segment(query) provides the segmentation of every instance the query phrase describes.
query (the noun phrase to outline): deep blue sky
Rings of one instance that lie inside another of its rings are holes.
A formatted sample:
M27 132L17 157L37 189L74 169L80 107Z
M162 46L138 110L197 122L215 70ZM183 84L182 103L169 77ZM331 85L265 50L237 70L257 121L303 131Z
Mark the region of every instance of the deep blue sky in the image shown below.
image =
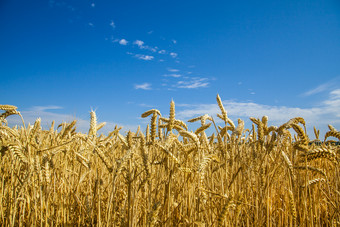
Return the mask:
M305 117L311 130L314 125L324 131L329 123L340 129L340 1L223 1L181 0L116 1L100 0L87 1L49 0L44 1L2 0L0 4L0 51L1 103L17 105L29 122L40 116L45 124L50 124L52 118L58 121L67 121L75 117L79 119L79 129L86 127L91 108L96 109L99 120L109 122L105 130L111 130L114 123L132 128L140 124L145 126L146 120L139 119L140 114L151 108L158 108L163 115L168 115L170 101L174 98L178 116L182 121L206 112L216 117L215 96L219 93L231 118L236 122L239 117L246 121L250 116L259 117L267 114L272 124L280 125L296 115ZM16 122L17 118L11 117L12 122Z

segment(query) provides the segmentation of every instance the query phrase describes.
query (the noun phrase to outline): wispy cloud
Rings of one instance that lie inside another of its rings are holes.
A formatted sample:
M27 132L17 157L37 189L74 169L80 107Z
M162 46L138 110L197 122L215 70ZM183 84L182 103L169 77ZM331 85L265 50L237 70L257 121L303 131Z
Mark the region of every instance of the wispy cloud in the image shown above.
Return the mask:
M231 100L227 100L223 101L224 106L227 111L230 118L235 121L239 118L245 120L249 120L249 116L259 118L265 115L269 116L269 123L278 126L286 122L290 119L296 117L303 117L307 123L308 134L313 135L313 125L324 134L327 130L327 125L331 124L336 128L340 128L340 115L339 111L340 107L340 89L337 89L330 92L328 98L322 102L322 106L317 106L306 108L283 106L266 105L253 102L239 102ZM177 111L176 115L180 119L189 119L200 115L207 114L215 117L217 113L221 113L217 104L201 104L195 105L185 104L182 109Z
M56 124L59 124L63 122L70 122L74 120L77 120L77 129L80 131L85 132L89 127L89 121L88 121L78 118L74 115L62 113L56 113L51 111L58 110L62 110L63 108L64 107L56 106L34 106L27 110L20 111L24 119L26 124L30 123L31 125L34 124L35 120L40 117L41 119L41 124L43 128L48 128L51 124L53 120L54 120ZM11 125L21 125L21 121L19 117L18 117L14 115L8 118L8 123Z
M25 110L20 111L24 119L26 124L31 123L29 124L33 125L37 118L41 118L41 124L42 128L46 130L50 128L52 121L55 121L55 125L58 125L63 122L70 122L77 119L76 128L77 132L87 133L89 129L90 123L90 114L88 119L84 119L79 117L74 114L61 113L51 112L56 110L65 112L64 108L59 106L35 106ZM134 125L132 124L126 125L112 122L103 120L103 121L107 122L106 126L101 129L98 133L102 133L107 134L114 130L114 125L122 126L124 131L131 130L135 131L139 125ZM16 115L12 115L7 118L8 123L11 128L16 125L21 126L22 124L20 117ZM100 118L100 113L97 113L97 118L99 114L99 120Z
M123 45L127 45L128 43L129 42L125 39L121 39L120 41L119 39L119 44Z
M113 29L114 28L116 27L114 21L111 20L110 25Z
M256 93L252 90L254 89L248 89L250 95L255 95Z
M340 87L340 77L337 77L325 83L321 84L318 86L302 94L302 96L309 96L317 94L322 92L327 91L334 89L336 89Z
M139 40L135 40L133 43L133 44L138 46L139 49L152 51L153 52L157 52L158 48L159 47L153 47L146 45L145 45L144 41Z
M135 57L142 60L149 61L154 59L154 56L139 54L135 54Z
M171 57L175 58L179 55L177 53L171 52L170 55Z
M151 108L155 106L152 105L143 103L139 103L141 104L138 104L138 106Z
M144 42L140 40L137 40L132 43L136 45L140 48L143 48Z
M154 56L164 55L167 57L173 58L172 62L179 63L178 58L178 53L174 50L170 51L164 45L163 49L161 46L152 45L152 43L148 45L142 40L135 37L115 37L111 36L111 42L118 46L117 44L123 45L127 47L130 52L137 48L143 51L137 55L134 56L138 59L145 60L147 61L152 60L156 57ZM70 10L75 12L73 13L76 18L82 18L83 15L81 15L79 10L77 10L66 1L48 0L50 7L57 7L66 8ZM93 18L87 17L85 23L88 27L95 28L100 26L99 22L93 21ZM112 18L106 22L105 21L106 26L110 26L112 29L116 29L116 24ZM97 6L96 2L92 0L86 3L87 7L95 8ZM157 59L157 62L172 61L167 58L161 58L161 57ZM169 39L171 44L177 44L177 39ZM150 35L153 34L153 29L146 32ZM166 41L165 37L160 36L159 38ZM110 40L107 34L105 40Z
M323 91L327 90L330 86L330 83L324 83L326 84L322 84L313 89L312 89L308 91L303 94L304 96L308 96L323 92Z
M149 90L153 89L151 87L151 84L149 83L144 83L142 84L135 84L134 87L136 89Z
M168 68L166 69L170 72L179 72L179 70L178 69Z
M182 80L177 82L174 86L178 88L192 89L199 88L204 88L209 86L209 83L207 78L204 78L195 77L191 78L187 78L187 80Z
M167 77L172 77L177 78L181 77L181 74L177 74L173 73L175 74L165 74L162 76Z
M315 113L320 114L319 109L317 108L304 109L300 108L281 106L273 106L260 104L252 102L238 102L230 100L226 100L222 102L227 111L230 118L238 118L261 117L265 115L269 116L270 120L276 122L283 123L293 117L302 116L310 119L314 116L315 117ZM204 114L208 114L215 117L217 113L220 113L220 110L217 104L200 104L198 105L188 105L189 108L182 111L176 113L177 116L186 119L191 118L198 115Z
M340 122L340 89L336 89L336 90L331 91L329 95L329 98L323 102L325 112L331 113L338 117Z

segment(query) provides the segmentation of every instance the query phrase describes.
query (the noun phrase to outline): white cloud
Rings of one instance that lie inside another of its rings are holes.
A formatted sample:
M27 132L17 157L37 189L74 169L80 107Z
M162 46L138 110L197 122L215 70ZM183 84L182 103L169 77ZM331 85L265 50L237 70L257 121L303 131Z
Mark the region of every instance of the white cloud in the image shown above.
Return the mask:
M165 50L161 50L157 52L160 54L165 54L167 52Z
M133 44L137 45L139 48L143 48L144 42L140 40L136 40L136 42L135 40Z
M171 57L175 58L179 55L177 53L171 52L170 55Z
M179 74L165 74L162 76L167 77L171 77L178 78L182 76Z
M330 91L328 99L324 100L320 106L306 108L282 106L278 106L266 105L253 102L239 102L231 100L227 100L223 101L224 106L227 111L230 118L235 121L239 118L247 120L251 117L260 118L266 114L269 118L269 123L272 125L279 126L286 122L290 119L296 117L302 117L305 119L308 133L313 138L313 126L320 130L320 134L321 140L326 131L328 131L327 126L329 124L333 125L336 129L340 130L340 116L339 112L340 108L340 89ZM211 115L217 120L216 114L221 112L217 104L203 104L193 105L187 104L183 106L183 110L177 111L176 115L180 119L189 119L200 115L207 114ZM250 127L250 120L247 127Z
M308 91L303 94L304 96L308 96L323 92L324 91L328 89L330 85L329 83L324 83L326 84L322 84L315 88Z
M135 89L150 90L151 90L151 84L149 83L145 83L141 84L135 84L134 87Z
M94 24L90 22L87 24L91 27L94 27Z
M91 6L92 7L94 8L95 7L95 3L92 3Z
M139 103L141 104L138 104L138 106L151 108L155 106L152 105L143 103Z
M154 59L154 56L140 54L136 54L135 57L139 59L149 61Z
M178 69L168 68L166 69L170 72L179 72L179 70Z
M116 27L114 21L111 20L110 25L113 29L114 28Z
M208 87L209 83L207 78L192 77L194 78L189 78L186 80L178 81L175 87L180 88L193 89L197 88L201 88Z
M329 99L328 99L323 102L325 112L331 113L340 118L340 89L336 89L336 90L331 91L329 95Z
M280 106L274 106L259 104L252 102L238 102L230 100L223 101L224 106L227 111L230 118L244 118L255 117L259 118L265 115L269 116L270 120L281 124L285 122L291 118L299 116L303 116L306 118L311 118L314 116L316 116L315 113L320 114L317 108L306 109L290 107ZM202 104L198 105L189 105L190 109L184 110L175 114L178 116L184 118L190 118L198 115L207 113L212 116L216 116L217 113L220 113L220 110L217 104Z
M173 44L176 44L178 42L176 40L172 40Z
M138 49L143 49L148 50L153 52L157 52L158 48L159 47L151 47L147 45L143 45L145 44L143 41L139 40L135 40L133 43L133 44L138 46L140 48Z
M322 101L320 105L304 108L287 106L267 105L254 102L240 102L233 100L224 100L223 103L229 117L235 122L240 118L246 121L246 128L251 128L251 123L248 117L253 117L260 118L266 114L269 118L269 125L279 126L286 122L293 117L303 117L306 121L307 131L311 139L314 138L313 126L320 130L320 136L321 140L328 129L326 125L330 124L340 131L340 89L335 89L330 91L327 98ZM89 119L84 119L80 118L74 114L65 113L63 107L51 105L49 106L36 106L26 110L19 110L22 114L26 124L30 123L32 125L39 116L42 121L42 127L47 130L50 126L53 119L57 125L63 122L70 122L77 119L77 131L88 132L89 126ZM218 105L214 102L213 104L176 104L176 119L185 120L201 115L206 114L213 116L216 121L220 123L215 115L220 112ZM15 114L6 118L11 128L15 125L22 126L21 118ZM147 83L133 85L135 89L151 90L151 84ZM113 130L115 123L109 122L99 133L106 133ZM124 132L128 129L136 129L138 125L125 125L117 124L124 127ZM100 122L105 121L105 119L100 119L100 113L98 113ZM185 84L185 80L179 84Z
M113 43L119 42L121 40L113 37L115 36L111 36L110 39L112 42Z
M63 122L70 122L74 120L77 120L77 129L80 131L85 132L89 127L89 121L84 120L76 117L75 115L50 112L52 110L59 110L63 109L62 107L58 106L35 106L27 110L20 111L24 119L25 123L26 124L30 123L31 125L34 124L35 120L40 117L41 119L41 124L43 128L49 128L54 119L55 123L57 125ZM11 125L18 125L18 126L22 125L21 123L21 119L16 116L12 116L8 118L8 123Z
M50 106L36 106L32 107L32 110L36 111L41 112L48 110L52 110L63 109L63 107L52 105L48 105Z
M123 45L127 45L128 41L125 39L121 39L119 42L119 44Z
M318 86L317 87L306 92L301 95L303 96L309 96L313 95L326 91L328 91L340 88L340 77L336 77L331 80Z
M56 130L58 125L63 122L72 122L73 120L77 120L76 127L77 132L87 133L89 129L90 123L90 114L88 114L88 119L83 119L74 115L65 113L56 113L51 111L55 110L59 110L59 112L64 109L63 107L57 106L34 106L27 110L19 110L23 117L26 125L30 124L33 125L37 118L41 118L41 125L44 130L48 130L50 128L52 121L55 121L54 129ZM97 118L102 122L107 122L106 126L103 127L98 133L102 133L107 134L114 130L114 126L117 125L123 127L122 131L124 132L128 130L132 130L135 131L139 125L126 125L112 122L103 120L100 119L100 113L96 112L97 114ZM7 118L8 123L10 127L17 125L22 127L22 122L20 117L16 115L12 115Z

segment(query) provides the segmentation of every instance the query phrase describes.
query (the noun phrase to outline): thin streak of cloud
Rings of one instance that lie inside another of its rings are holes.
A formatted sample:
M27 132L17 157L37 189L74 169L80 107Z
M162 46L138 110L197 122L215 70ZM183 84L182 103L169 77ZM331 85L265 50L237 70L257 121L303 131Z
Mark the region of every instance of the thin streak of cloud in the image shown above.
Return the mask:
M179 74L165 74L162 76L167 77L169 77L178 78L182 76Z
M139 103L141 104L138 104L138 106L151 108L155 106L152 105L143 103Z
M332 89L336 89L340 87L339 85L340 83L340 77L337 77L325 83L321 84L315 88L308 91L302 94L302 96L309 96L324 92L324 91L328 91Z
M141 60L150 61L154 59L154 56L140 54L136 54L135 57Z
M179 72L179 70L178 69L168 68L167 70L170 72Z
M134 87L137 91L139 89L144 90L151 90L152 88L151 89L151 84L149 83L144 83L142 84L135 84Z
M35 106L31 108L32 111L41 112L48 110L55 110L62 109L64 108L60 106L50 105L48 106Z
M209 86L209 83L207 78L201 78L196 77L192 78L187 79L189 80L184 80L178 81L176 85L174 86L177 88L189 89L204 88Z
M304 93L303 96L310 96L315 94L320 93L326 90L330 87L330 84L328 83L324 83L326 84L322 84L315 88Z

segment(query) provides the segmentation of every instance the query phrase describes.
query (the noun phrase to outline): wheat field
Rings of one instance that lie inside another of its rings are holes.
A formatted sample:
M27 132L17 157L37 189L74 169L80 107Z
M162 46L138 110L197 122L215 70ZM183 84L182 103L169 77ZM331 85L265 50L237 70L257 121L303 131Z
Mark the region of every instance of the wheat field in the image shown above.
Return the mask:
M98 135L98 130L105 126L105 123L98 123L95 112L91 111L90 129L87 134L76 131L76 121L57 125L53 122L48 130L42 130L39 117L32 126L26 126L20 113L14 105L0 105L0 150L1 154L0 167L0 223L5 226L340 226L340 172L339 168L340 148L339 144L340 134L333 126L329 125L329 130L321 139L318 130L314 128L315 140L311 141L306 133L306 126L303 118L297 117L289 120L281 126L268 126L268 117L250 118L253 123L250 129L244 128L244 120L238 119L236 124L229 118L218 94L217 103L221 112L215 116L203 115L190 120L186 123L175 117L175 103L171 100L168 118L162 116L159 110L153 108L140 116L151 120L144 130L138 128L136 132L121 133L121 127L116 126L108 135ZM22 125L9 128L6 118L11 115L18 115L22 120ZM197 121L201 125L194 131L188 131L188 125ZM207 129L214 132L210 135L205 134ZM222 124L217 125L217 117Z

